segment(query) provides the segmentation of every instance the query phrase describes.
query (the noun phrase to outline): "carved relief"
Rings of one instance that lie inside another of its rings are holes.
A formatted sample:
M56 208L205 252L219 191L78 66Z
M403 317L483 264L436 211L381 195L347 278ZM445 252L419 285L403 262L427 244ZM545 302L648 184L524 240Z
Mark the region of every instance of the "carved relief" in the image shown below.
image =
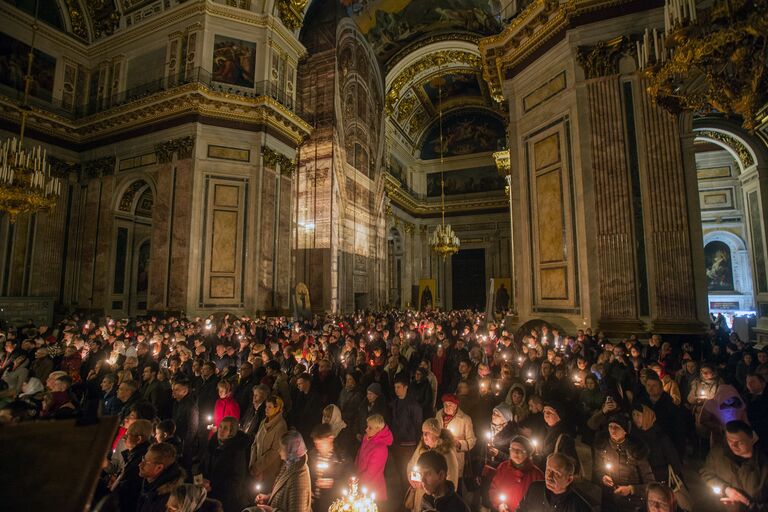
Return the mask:
M618 64L621 56L627 53L631 50L631 45L628 37L622 35L607 41L599 41L595 46L579 46L577 50L577 59L583 68L586 78L589 79L618 74Z
M194 137L190 136L174 139L161 143L155 145L154 148L159 163L168 163L172 161L174 153L177 153L179 161L180 160L191 158L194 145Z

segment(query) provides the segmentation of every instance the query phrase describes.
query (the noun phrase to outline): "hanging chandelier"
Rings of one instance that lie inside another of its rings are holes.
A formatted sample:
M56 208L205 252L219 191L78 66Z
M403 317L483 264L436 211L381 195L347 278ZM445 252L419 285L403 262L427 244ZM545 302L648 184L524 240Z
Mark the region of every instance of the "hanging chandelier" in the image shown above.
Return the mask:
M359 488L359 480L355 477L351 477L349 483L349 488L343 491L343 497L335 500L329 509L329 512L379 512L375 502L375 494L368 494L364 487L361 492Z
M51 176L51 168L46 159L46 151L39 146L24 147L24 134L29 108L28 101L30 88L35 38L37 30L37 12L38 2L36 2L32 41L28 55L27 72L24 78L24 94L22 103L19 107L20 117L20 127L19 138L7 139L0 144L0 211L8 214L10 222L14 223L18 215L52 209L61 191L60 180Z
M698 9L695 0L666 0L664 10L664 34L646 29L642 40L636 43L639 65L648 79L648 93L662 107L674 114L688 111L707 113L714 110L727 115L739 115L742 119L744 128L751 131L760 123L760 112L768 100L768 0L716 0L710 7Z
M444 165L444 146L442 116L442 91L441 86L442 80L438 77L438 93L439 105L438 109L439 117L439 134L440 156L441 201L441 224L437 226L430 237L429 243L432 251L445 259L449 255L457 253L460 247L460 241L458 237L454 232L450 224L445 224L445 216Z

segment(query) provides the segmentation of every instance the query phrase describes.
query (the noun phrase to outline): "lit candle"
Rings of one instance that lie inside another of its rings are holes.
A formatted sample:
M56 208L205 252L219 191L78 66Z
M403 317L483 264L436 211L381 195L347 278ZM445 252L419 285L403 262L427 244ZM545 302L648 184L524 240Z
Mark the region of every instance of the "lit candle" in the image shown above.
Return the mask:
M489 430L486 434L487 439L490 441L492 441L493 437L492 431Z
M258 493L260 493L261 489L261 485L260 483L256 483L255 486L255 491Z
M611 471L612 467L612 464L609 462L608 461L605 465L607 471Z
M327 470L329 466L328 464L324 462L321 462L317 464L317 469L320 470Z
M538 447L538 439L534 438L532 438L531 441L531 443L534 448L534 449Z
M713 493L714 493L717 495L721 495L723 491L723 489L719 486L713 486L712 489Z

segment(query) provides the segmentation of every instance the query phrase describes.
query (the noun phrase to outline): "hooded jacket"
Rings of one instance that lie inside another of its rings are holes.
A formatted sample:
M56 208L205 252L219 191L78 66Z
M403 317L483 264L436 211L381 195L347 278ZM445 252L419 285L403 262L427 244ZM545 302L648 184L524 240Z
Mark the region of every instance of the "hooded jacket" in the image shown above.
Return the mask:
M505 402L509 407L511 411L513 421L518 424L528 416L529 412L527 401L527 393L525 387L521 383L515 382L511 386L505 398ZM514 405L512 398L512 392L516 389L522 393L523 398L519 405Z
M387 500L386 484L384 476L384 471L388 456L388 447L392 445L393 441L393 435L389 428L385 425L379 432L371 437L364 436L361 446L356 459L356 466L358 471L358 475L361 485L367 486L370 491L375 493L378 501Z

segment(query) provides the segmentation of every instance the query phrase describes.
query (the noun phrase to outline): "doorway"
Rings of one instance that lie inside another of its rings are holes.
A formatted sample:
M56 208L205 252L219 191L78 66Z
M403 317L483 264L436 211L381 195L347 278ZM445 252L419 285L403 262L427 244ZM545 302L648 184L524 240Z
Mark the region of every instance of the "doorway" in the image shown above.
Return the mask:
M483 310L485 304L486 286L485 263L485 249L465 249L452 256L452 309L472 309Z

